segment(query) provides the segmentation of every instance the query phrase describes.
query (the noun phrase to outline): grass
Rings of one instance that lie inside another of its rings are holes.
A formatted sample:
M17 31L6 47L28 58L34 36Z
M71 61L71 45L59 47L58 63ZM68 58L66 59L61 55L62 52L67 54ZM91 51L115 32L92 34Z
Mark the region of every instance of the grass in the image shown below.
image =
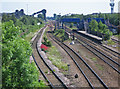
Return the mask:
M30 43L30 41L35 34L33 33L35 32L30 32L25 38L25 40L29 41ZM38 30L37 29L37 31L38 31Z
M44 33L43 37L45 37L47 33L48 29L48 27L47 27Z
M55 72L55 69L53 69L53 72Z
M111 40L108 40L107 43L107 45L115 45L115 42Z
M92 61L96 61L98 59L94 58L91 58Z
M74 26L71 28L68 26L66 27L72 30L76 29L78 28Z
M24 39L30 42L32 38L39 29L36 29L32 31L24 37ZM44 25L43 23L41 26L41 29Z
M101 65L97 64L96 63L96 67L100 70L104 70L104 69Z
M52 46L48 51L49 56L48 57L49 59L52 63L54 65L60 69L63 69L64 71L68 70L67 63L66 65L63 61L62 63L62 59L61 61L62 58L59 52L55 46Z
M120 38L120 34L118 35L114 35L115 37Z
M48 71L48 70L46 70L45 72L47 75Z
M68 75L68 71L66 71L61 73L65 74L63 75Z

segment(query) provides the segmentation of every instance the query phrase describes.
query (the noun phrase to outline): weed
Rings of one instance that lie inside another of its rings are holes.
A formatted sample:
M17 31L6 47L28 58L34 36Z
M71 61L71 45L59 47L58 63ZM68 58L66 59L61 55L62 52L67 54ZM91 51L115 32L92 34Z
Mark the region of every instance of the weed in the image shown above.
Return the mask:
M53 69L53 72L55 72L55 69Z
M56 47L52 46L49 50L48 55L49 53L49 57L48 57L50 61L51 59L52 63L52 64L59 68L59 69L68 70L67 66L68 65L61 61L62 58L59 51L58 51Z
M104 70L104 69L101 65L97 64L96 63L96 67L100 70Z
M49 72L52 73L52 71Z
M115 45L115 42L111 40L108 40L107 43L107 45Z
M47 75L48 71L48 70L46 70L45 72Z
M98 59L94 58L91 58L92 61L96 61Z

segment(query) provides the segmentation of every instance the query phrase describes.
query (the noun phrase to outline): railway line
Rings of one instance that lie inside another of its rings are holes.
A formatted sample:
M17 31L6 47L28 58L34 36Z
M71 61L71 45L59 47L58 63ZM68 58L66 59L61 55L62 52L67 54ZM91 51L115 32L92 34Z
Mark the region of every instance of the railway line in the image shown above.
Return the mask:
M33 51L33 55L32 55L35 62L39 70L44 77L45 79L49 84L50 88L55 89L53 88L58 89L56 88L69 89L67 87L58 76L51 68L52 67L48 66L44 59L42 55L40 55L40 53L37 47L37 45L38 41L41 36L43 31L45 28L41 29L41 30L34 40L32 44Z
M83 75L92 89L97 88L99 87L108 89L108 87L103 81L95 72L85 61L81 56L72 49L68 47L68 46L63 43L62 43L56 38L53 37L53 35L52 37L50 33L48 33L49 35L48 36L53 40L60 46L64 49L73 60Z
M120 41L113 38L110 39L114 41L114 42L119 44L120 42Z
M110 51L114 53L114 57L113 58L113 54L111 57L109 53L106 54L106 50L108 52L105 47L101 49L105 49L103 50L105 51L101 50L100 46L99 48L99 44L94 43L87 39L83 37L78 34L74 34L77 39L78 39L81 44L83 44L83 46L87 48L87 49L93 53L102 60L106 63L116 71L119 73L120 73L119 68L120 64L119 63L118 57L119 58L119 53L115 53L116 52ZM102 45L101 47L103 47ZM118 56L116 55L118 54Z
M80 33L74 35L81 38L84 38L87 43L89 43L99 50L106 54L106 52L108 56L109 55L111 57L118 58L116 59L120 58L120 53L117 52L104 46L100 44L98 44L94 42L93 42L90 40L89 40L86 38L79 35L78 34Z
M103 52L98 49L96 49L98 48L94 46L89 42L90 43L86 42L87 41L83 38L78 37L80 38L78 38L76 35L77 39L79 39L80 44L82 42L84 42L84 46L98 57L106 63L116 71L120 74L119 67L120 65L118 61L117 63L118 60L119 59L110 57ZM86 46L86 44L87 44L87 45Z
M92 44L89 44L86 42L85 41L83 38L79 38L77 36L77 39L79 39L79 43L80 43L84 45L84 47L85 47L93 53L98 57L101 59L111 67L116 71L119 73L120 73L119 68L120 64L119 63L115 61L116 60L112 58L103 53L99 50L95 48L94 47L94 46L90 45ZM117 61L119 60L117 59L116 59ZM83 43L84 43L85 44L83 44ZM87 44L87 45L86 46L86 44Z
M116 59L120 58L120 53L109 48L108 48L105 46L101 44L96 43L88 39L83 35L81 36L82 35L78 32L74 32L74 35L75 37L84 39L85 41L93 46L97 49L101 51L103 53L107 55L112 58ZM66 31L70 33L71 31L71 29L67 28L66 27Z

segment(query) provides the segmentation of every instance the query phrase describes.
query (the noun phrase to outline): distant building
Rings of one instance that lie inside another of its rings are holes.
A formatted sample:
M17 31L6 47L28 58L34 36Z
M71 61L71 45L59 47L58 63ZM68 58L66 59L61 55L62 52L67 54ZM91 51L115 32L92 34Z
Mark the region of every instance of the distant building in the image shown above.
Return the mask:
M19 10L15 10L15 12L11 13L1 13L2 16L2 14L6 14L9 15L7 14L12 15L14 14L16 18L19 18L25 15L24 10L22 8L19 12Z

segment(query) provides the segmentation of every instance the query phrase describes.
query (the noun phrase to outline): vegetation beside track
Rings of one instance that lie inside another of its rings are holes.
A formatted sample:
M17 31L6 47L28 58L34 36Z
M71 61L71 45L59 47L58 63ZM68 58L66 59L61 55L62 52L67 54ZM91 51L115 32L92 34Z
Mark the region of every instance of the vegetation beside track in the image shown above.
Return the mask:
M47 28L45 32L43 38L43 42L41 43L45 45L50 48L46 51L46 50L43 51L47 52L47 55L49 59L52 63L54 65L60 69L64 70L64 71L68 70L68 67L66 63L62 62L62 57L60 53L56 47L52 45L51 41L48 40L47 36L47 32L49 28ZM61 37L60 34L59 36Z
M29 33L31 32L32 33L36 32L42 25L37 25L37 18L26 16L22 17L19 19L15 18L13 15L6 18L2 18L2 22L1 26L2 30L2 42L0 44L2 47L2 87L12 87L10 88L19 87L46 87L44 82L42 80L39 82L38 83L39 78L39 74L34 62L31 62L31 64L29 59L32 54L32 50L29 40L30 42L30 40L32 36L29 36L30 35ZM29 39L25 38L27 35L28 34L29 34L28 36ZM28 19L31 19L29 22ZM39 22L40 20L38 21Z
M47 34L48 29L48 27L45 31L43 38L43 40L42 44L47 45L45 46L51 47L52 46L51 41L49 41L46 34Z
M52 46L48 51L48 56L49 60L51 60L53 65L54 65L60 69L64 69L62 70L66 71L68 70L68 67L66 63L62 62L62 57L60 53L56 47L54 46Z
M42 25L36 27L36 29L30 31L30 33L28 33L28 34L24 36L24 39L30 42L30 41L34 35L35 35L38 30L40 30L43 26L44 28L44 24L40 24Z
M55 30L53 35L56 36L59 40L63 42L64 41L69 38L67 36L64 29L57 29Z
M119 39L120 38L120 34L116 35L113 35Z

